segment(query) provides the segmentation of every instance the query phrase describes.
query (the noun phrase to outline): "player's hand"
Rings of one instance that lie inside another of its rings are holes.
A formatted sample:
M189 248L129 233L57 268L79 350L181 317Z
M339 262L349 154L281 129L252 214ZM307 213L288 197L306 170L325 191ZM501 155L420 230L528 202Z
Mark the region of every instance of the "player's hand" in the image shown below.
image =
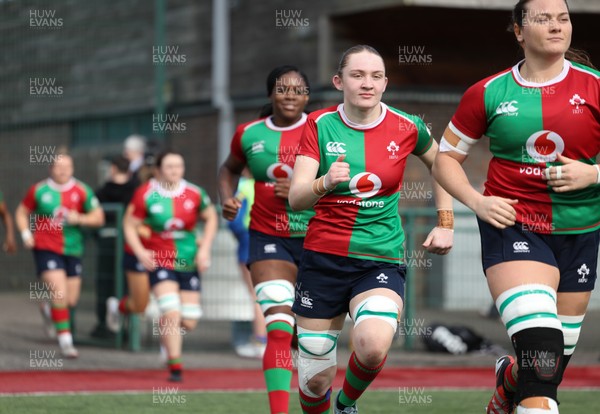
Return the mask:
M35 245L34 237L30 230L26 229L21 232L21 236L23 244L26 249L32 249L36 246Z
M3 244L3 250L7 253L12 254L16 253L17 249L17 245L15 239L12 237L7 237L4 243Z
M231 197L224 202L222 206L222 215L225 219L229 221L233 221L237 215L238 211L242 206L242 202L235 197Z
M78 225L80 221L80 213L75 210L69 210L65 218L67 224L72 225Z
M278 197L282 198L287 199L288 197L291 181L289 178L277 178L275 183L274 186L275 195Z
M151 233L152 231L150 227L144 224L140 224L136 229L138 234L141 239L148 239L151 237Z
M577 190L582 189L597 183L598 171L594 166L575 160L569 158L559 154L556 160L564 165L550 167L543 170L542 178L547 181L548 185L557 193Z
M200 247L197 253L195 259L195 263L200 273L204 272L210 268L211 264L211 254L209 248L204 248Z
M435 227L429 234L425 241L422 245L428 252L440 255L444 255L448 254L451 249L453 245L453 238L454 234L453 230L439 227Z
M150 250L145 249L140 252L136 256L139 262L143 265L146 270L151 271L155 270L155 264L153 252Z
M345 154L338 157L336 161L332 163L328 171L325 176L324 181L325 188L328 190L333 190L337 185L341 183L350 181L350 167L348 163L344 162Z
M498 228L503 229L507 227L515 225L516 219L516 211L513 206L518 203L518 200L492 196L482 196L474 209L477 216L481 219Z

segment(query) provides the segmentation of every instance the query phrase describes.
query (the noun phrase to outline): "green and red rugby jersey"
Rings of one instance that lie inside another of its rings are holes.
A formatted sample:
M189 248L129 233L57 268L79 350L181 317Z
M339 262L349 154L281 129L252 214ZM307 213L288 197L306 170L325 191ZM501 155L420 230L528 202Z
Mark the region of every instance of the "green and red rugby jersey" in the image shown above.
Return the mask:
M231 153L238 159L246 163L254 178L255 200L250 215L250 229L274 236L288 238L305 237L309 219L314 215L313 209L295 212L290 208L288 200L275 196L274 189L274 184L277 178L291 178L303 130L308 116L303 113L301 119L296 123L287 127L278 127L273 124L271 117L262 118L248 123L242 124L237 128L231 143Z
M321 198L315 206L316 215L311 219L304 245L305 249L347 257L395 263L403 262L405 237L398 211L399 196L407 157L411 154L422 155L431 147L433 141L427 128L419 117L410 115L381 103L382 115L370 125L354 125L344 113L343 104L314 112L309 115L302 139L299 155L311 157L319 162L318 176L324 175L340 155L346 155L345 161L350 165L350 182L340 184L330 193Z
M514 207L517 213L517 220L529 231L547 234L573 234L589 232L600 228L600 187L593 185L585 189L563 193L555 193L541 176L545 168L561 164L556 161L557 154L592 165L600 151L600 73L588 67L565 60L563 70L559 76L543 84L529 82L521 77L519 70L520 63L511 68L478 82L466 91L449 126L451 130L463 140L472 144L484 134L490 138L490 148L493 158L490 162L484 194L520 200Z
M151 235L149 239L144 240L144 247L153 252L155 266L171 270L188 272L196 270L195 258L197 250L196 237L196 226L199 220L199 213L211 205L210 198L204 189L181 179L178 189L168 190L162 187L155 179L151 179L137 189L131 201L133 216L143 221L151 230Z
M70 210L74 210L80 213L88 213L99 206L99 202L91 188L79 180L72 178L66 183L61 185L49 178L30 187L22 203L30 212L30 229L33 233L35 250L47 250L62 255L81 257L83 253L83 235L79 226L68 225L65 218Z

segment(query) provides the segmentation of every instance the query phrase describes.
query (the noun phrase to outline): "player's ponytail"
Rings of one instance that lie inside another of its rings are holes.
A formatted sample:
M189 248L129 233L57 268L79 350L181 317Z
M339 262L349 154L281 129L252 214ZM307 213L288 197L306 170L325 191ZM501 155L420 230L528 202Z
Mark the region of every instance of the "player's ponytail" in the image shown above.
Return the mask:
M290 65L283 65L273 69L269 74L266 81L267 91L267 96L270 98L277 84L277 80L282 76L288 73L293 72L298 73L305 83L307 91L310 91L310 86L308 78L305 73L299 70L296 66ZM259 118L270 116L273 114L273 107L271 102L270 102L263 106L260 113Z
M523 20L528 11L526 6L532 0L520 0L514 7L513 9L511 22L507 29L511 34L514 30L514 25L517 24L521 28L523 28ZM570 61L577 63L596 69L592 62L588 53L582 50L570 48L565 53L565 58ZM564 0L568 10L569 8L567 0Z

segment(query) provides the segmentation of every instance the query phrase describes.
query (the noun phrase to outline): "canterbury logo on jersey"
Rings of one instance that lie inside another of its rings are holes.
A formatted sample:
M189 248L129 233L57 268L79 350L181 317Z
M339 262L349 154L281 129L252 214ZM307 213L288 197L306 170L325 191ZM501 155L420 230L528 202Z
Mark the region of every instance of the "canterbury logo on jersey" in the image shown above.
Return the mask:
M514 253L529 253L530 251L530 249L528 245L528 242L522 241L514 242L513 245Z
M327 151L326 155L332 155L336 156L341 155L346 153L346 149L344 148L346 144L341 142L328 142L326 145L326 151Z
M518 104L518 101L514 100L510 101L508 101L500 103L496 109L496 114L500 115L517 116L518 114L518 107L514 106L514 105Z

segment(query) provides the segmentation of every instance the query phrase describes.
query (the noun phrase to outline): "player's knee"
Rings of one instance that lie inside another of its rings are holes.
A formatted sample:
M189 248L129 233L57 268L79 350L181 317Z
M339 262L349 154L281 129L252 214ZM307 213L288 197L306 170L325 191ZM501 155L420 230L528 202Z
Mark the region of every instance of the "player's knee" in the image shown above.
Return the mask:
M515 399L516 404L529 397L539 396L546 397L556 401L557 397L557 388L562 378L562 363L564 344L562 325L557 315L556 300L556 292L548 286L539 284L532 284L519 286L502 293L497 299L496 304L515 348L519 369L517 392Z
M186 331L190 331L196 328L197 324L198 324L197 320L183 319L181 319L181 327Z
M298 327L298 343L299 347L298 368L299 385L301 390L306 394L313 397L322 396L329 389L335 373L335 368L337 364L336 352L337 342L340 332L339 330L313 331Z
M187 330L193 330L197 325L198 320L201 318L203 313L200 305L196 303L183 303L181 307L181 326Z
M133 313L144 313L148 303L148 297L144 298L135 298L130 296L129 299L130 312Z
M353 338L353 345L357 356L360 362L367 366L372 367L380 365L385 359L391 344L391 338L380 338L366 334L364 335L355 335Z
M294 300L294 286L289 281L282 279L272 280L260 283L255 286L255 290L257 301L260 306L264 315L270 308L283 306L291 308Z
M385 296L379 295L375 295L367 298L360 302L354 309L352 313L355 329L363 322L371 320L378 320L389 324L393 331L392 335L396 333L399 315L399 308L395 301Z
M307 395L315 397L325 395L331 386L333 382L335 375L335 370L329 368L324 371L318 373L308 380L306 386L313 395L307 394L305 390L302 391Z
M175 293L168 293L164 294L157 298L158 306L161 315L166 316L171 315L175 313L179 314L181 310L181 303L179 294Z

